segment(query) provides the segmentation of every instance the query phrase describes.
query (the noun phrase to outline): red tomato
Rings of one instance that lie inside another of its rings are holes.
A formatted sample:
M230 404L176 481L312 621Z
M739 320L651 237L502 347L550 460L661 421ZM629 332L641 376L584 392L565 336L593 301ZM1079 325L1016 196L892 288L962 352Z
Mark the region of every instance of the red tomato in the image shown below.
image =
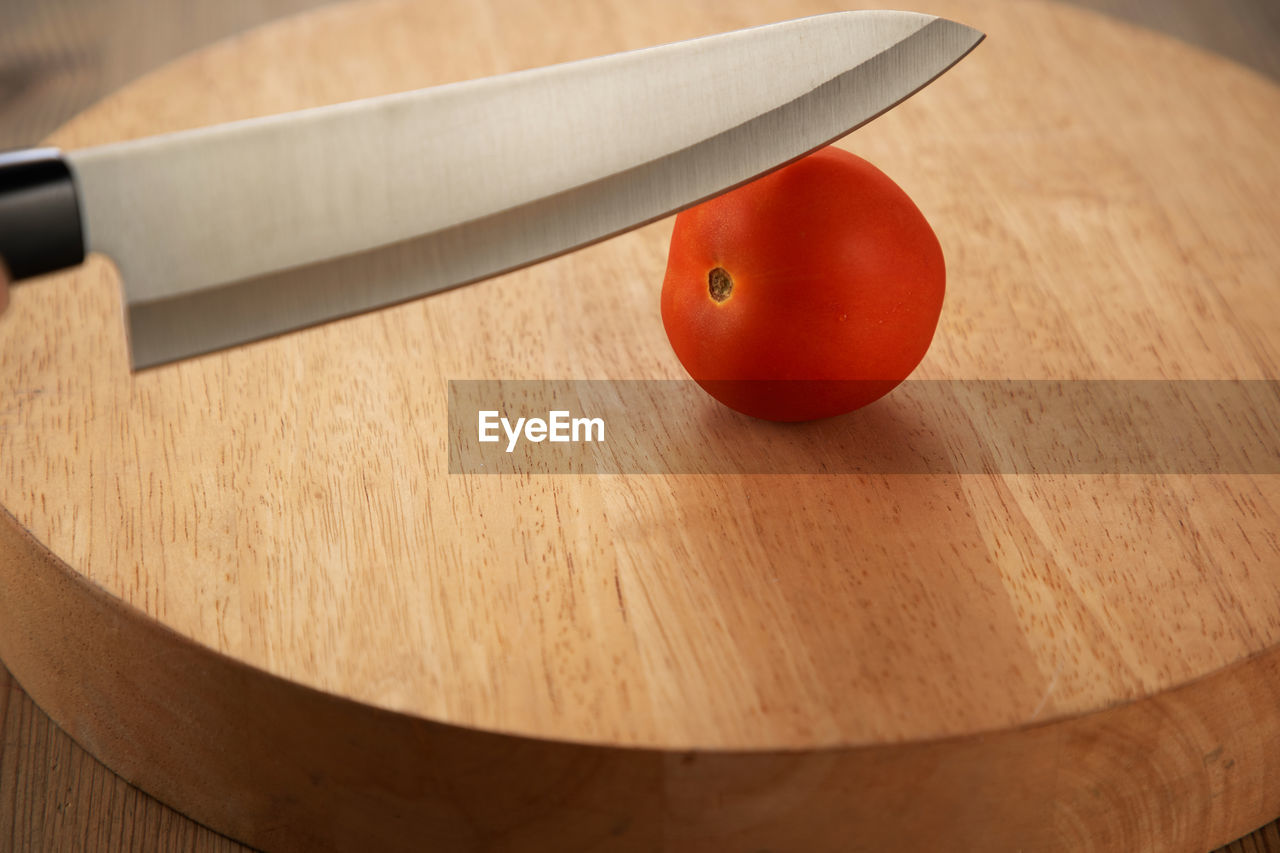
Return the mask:
M683 212L676 218L661 299L662 319L674 351L690 375L717 400L743 413L772 420L802 421L846 413L880 398L903 380L921 361L933 337L945 290L945 265L939 242L921 212L901 188L870 163L838 148L826 148L738 189Z

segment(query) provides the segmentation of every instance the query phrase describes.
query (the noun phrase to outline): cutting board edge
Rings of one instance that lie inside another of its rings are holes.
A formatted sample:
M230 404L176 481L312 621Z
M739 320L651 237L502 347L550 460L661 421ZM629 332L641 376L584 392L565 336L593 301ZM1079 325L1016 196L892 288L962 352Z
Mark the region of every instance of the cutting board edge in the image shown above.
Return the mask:
M808 827L812 849L835 849L874 818L891 839L954 843L961 836L1053 847L1072 831L1125 848L1216 847L1251 830L1280 812L1280 788L1265 781L1280 778L1280 720L1266 710L1280 704L1280 646L1273 646L1227 667L1150 697L1071 717L1038 720L1004 730L907 743L758 751L609 746L483 731L394 712L324 693L250 666L184 637L74 572L31 536L6 509L0 517L0 658L39 707L90 753L131 783L194 819L247 844L274 849L335 849L374 839L388 849L410 848L425 838L470 844L471 816L504 804L540 804L536 815L515 813L523 849L556 849L567 834L594 841L622 834L646 842L770 837ZM1026 792L1020 796L989 796L987 785ZM1132 820L1130 811L1169 820Z

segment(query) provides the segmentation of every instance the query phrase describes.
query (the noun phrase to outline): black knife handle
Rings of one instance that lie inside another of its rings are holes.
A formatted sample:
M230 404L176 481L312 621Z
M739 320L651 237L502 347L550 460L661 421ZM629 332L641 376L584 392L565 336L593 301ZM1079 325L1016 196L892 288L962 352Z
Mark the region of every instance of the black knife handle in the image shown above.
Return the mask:
M71 171L58 149L45 148L0 152L0 257L14 281L74 266L82 262L85 256L84 236L75 184Z

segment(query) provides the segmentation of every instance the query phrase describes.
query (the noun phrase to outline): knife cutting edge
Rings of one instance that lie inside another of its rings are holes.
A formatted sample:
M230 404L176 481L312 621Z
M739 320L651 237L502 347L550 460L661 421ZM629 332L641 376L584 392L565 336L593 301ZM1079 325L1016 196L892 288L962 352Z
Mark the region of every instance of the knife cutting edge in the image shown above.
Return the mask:
M955 64L982 40L983 33L945 19L910 12L862 11L827 14L588 60L67 152L39 148L0 155L0 255L16 281L76 265L91 251L112 258L122 281L132 365L138 370L409 300L526 266L638 227L733 188L828 144L898 104Z

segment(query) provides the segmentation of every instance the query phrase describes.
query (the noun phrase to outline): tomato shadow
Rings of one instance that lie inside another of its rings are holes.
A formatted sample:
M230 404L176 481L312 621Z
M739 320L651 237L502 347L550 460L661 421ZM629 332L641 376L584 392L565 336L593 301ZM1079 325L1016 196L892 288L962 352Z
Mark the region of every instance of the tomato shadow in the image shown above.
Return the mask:
M972 465L970 459L955 452L960 444L949 432L960 427L957 422L948 423L932 400L892 393L864 407L844 415L801 423L783 423L758 419L732 410L707 398L696 421L705 442L689 442L686 454L675 453L666 460L672 472L718 474L934 474L960 473Z

